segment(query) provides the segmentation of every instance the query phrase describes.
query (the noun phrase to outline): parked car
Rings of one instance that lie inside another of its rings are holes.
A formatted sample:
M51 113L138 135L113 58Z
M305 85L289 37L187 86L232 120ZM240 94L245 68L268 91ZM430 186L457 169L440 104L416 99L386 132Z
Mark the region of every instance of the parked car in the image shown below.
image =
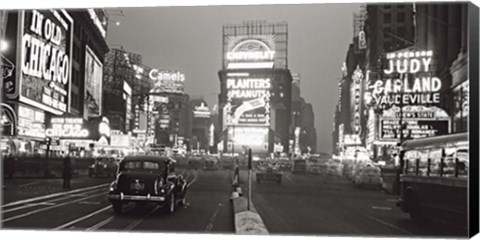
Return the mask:
M118 166L117 161L115 158L111 157L102 157L98 158L95 158L93 164L89 166L89 177L96 177L100 176L113 177L116 175L117 168Z
M124 205L130 202L139 203L155 203L160 205L165 208L170 213L174 212L177 205L185 205L186 201L187 185L186 181L182 175L175 174L175 160L165 156L127 156L119 164L117 179L111 183L108 198L115 213L121 213Z
M383 181L382 180L381 173L381 169L378 167L368 164L358 170L357 175L356 175L354 180L354 184L360 187L367 187L382 188Z
M278 169L278 167L274 166L259 166L256 173L256 179L257 183L261 183L263 181L274 181L278 183L279 184L281 184L282 178L282 174Z

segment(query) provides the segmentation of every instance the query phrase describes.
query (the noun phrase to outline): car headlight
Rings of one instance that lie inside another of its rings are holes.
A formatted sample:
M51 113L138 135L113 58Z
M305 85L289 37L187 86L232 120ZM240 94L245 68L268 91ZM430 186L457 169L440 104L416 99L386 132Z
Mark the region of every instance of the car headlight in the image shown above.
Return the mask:
M115 191L117 186L117 181L113 181L110 185L109 190L111 192Z

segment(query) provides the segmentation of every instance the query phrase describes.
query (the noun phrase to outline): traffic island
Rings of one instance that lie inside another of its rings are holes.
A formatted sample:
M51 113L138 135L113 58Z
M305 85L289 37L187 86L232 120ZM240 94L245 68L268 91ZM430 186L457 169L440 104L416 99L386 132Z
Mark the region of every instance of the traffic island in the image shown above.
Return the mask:
M253 205L253 203L250 203L250 210L248 210L248 199L245 197L240 197L237 191L238 189L232 194L233 207L235 230L236 234L253 235L264 235L269 233L265 226L262 219Z

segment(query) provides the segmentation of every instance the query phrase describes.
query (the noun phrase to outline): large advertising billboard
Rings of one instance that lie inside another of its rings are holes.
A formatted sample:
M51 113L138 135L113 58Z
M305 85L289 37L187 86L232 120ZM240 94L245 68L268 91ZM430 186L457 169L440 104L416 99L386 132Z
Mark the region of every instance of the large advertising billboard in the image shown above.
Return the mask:
M270 92L272 85L270 78L259 78L247 76L229 76L226 81L227 97L227 102L223 109L226 116L225 120L227 125L240 126L270 126Z
M241 69L264 68L273 68L275 60L275 35L271 34L265 35L236 36L229 36L227 46L228 51L225 53L226 67L228 69Z
M91 49L87 45L86 49L85 62L85 92L84 99L84 117L87 119L91 117L97 117L101 115L102 101L102 87L103 69L103 65L96 56Z
M253 152L257 154L260 153L264 153L268 152L268 145L269 127L233 127L228 129L228 139L232 139L228 143L227 147L229 152L235 151L236 153L240 152L245 151L245 149L251 148Z
M168 71L164 70L152 69L149 74L150 79L154 82L153 87L150 92L153 93L184 93L184 88L185 74L178 71Z
M33 10L31 11L21 11L20 23L21 29L21 42L19 58L21 62L16 66L20 69L17 72L17 83L20 101L57 115L60 115L68 111L70 90L71 70L71 61L73 25L73 20L65 10Z

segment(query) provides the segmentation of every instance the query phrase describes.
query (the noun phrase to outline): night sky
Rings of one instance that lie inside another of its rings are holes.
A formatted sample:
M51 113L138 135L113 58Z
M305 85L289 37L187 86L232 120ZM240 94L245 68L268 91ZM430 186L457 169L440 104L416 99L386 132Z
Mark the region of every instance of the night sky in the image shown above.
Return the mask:
M288 25L288 66L291 72L301 74L301 95L309 102L313 104L315 116L315 126L317 130L317 151L331 152L331 136L334 110L338 99L338 83L341 76L341 66L345 59L346 53L353 36L353 13L358 11L360 3L348 4L335 3L329 4L224 6L122 8L125 18L112 13L108 31L108 42L113 48L123 46L125 50L143 55L143 63L153 68L182 71L186 75L185 90L191 97L204 96L210 107L217 103L220 83L217 73L221 68L222 42L222 25L227 24L236 24L251 20L265 20L269 22L287 21ZM119 27L114 23L120 21ZM117 9L108 12L116 13Z

